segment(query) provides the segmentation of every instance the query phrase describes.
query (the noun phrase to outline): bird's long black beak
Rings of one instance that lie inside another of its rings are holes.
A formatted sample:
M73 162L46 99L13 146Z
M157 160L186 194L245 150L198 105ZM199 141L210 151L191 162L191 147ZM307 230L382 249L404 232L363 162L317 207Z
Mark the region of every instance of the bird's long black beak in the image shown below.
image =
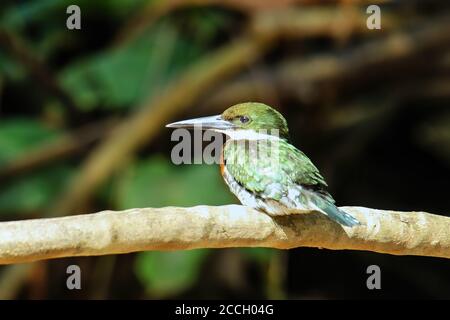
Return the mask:
M192 119L180 121L172 123L166 125L166 127L171 128L197 128L205 130L211 129L214 130L227 130L235 128L234 124L226 120L223 120L220 115L214 115L216 116L211 116Z

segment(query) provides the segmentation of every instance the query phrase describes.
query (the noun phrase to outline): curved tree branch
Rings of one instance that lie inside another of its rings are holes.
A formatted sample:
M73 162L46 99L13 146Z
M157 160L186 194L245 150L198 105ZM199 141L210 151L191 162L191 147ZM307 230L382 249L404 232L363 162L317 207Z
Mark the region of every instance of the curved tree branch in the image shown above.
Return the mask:
M246 247L269 247L283 249L299 247L315 247L339 250L343 249L364 250L397 255L418 255L450 258L450 218L422 212L402 212L371 209L360 207L343 207L343 209L357 217L364 225L352 228L342 227L319 213L302 214L272 218L265 214L243 206L229 205L216 207L202 206L187 208L174 207L133 209L122 211L105 211L93 214L66 217L7 222L0 223L0 264L8 264L63 257L116 254L148 250L177 250L201 248Z

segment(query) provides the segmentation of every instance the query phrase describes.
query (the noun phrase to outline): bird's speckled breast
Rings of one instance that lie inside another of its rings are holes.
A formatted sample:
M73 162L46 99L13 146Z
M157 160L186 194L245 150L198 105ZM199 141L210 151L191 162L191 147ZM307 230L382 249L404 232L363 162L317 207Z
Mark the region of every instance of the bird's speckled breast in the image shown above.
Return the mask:
M228 170L228 166L239 166L237 167L252 165L250 159L252 155L250 150L243 144L240 145L235 143L233 145L234 140L228 140L223 149L221 165L220 166L222 175L231 192L237 197L242 204L265 212L268 214L273 216L290 214L296 209L286 206L286 204L272 199L261 197L261 194L256 194L246 189L245 186L238 182ZM257 181L248 181L250 183Z

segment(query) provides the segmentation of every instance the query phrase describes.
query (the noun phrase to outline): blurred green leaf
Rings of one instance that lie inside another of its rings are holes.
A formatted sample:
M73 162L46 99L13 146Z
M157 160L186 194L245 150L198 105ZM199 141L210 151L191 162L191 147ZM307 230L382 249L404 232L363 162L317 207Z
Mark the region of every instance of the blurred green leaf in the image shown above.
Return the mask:
M169 159L164 158L160 156L156 156L151 159L137 162L127 168L119 182L116 198L119 200L117 204L120 209L151 206L151 207L174 206L215 205L222 205L236 202L233 197L222 180L217 166L211 165L196 165L176 166L171 164Z
M21 65L15 61L9 56L2 51L0 51L0 75L4 75L6 79L7 78L11 80L15 81L23 79L24 75L25 75L25 71L22 65Z
M245 256L259 263L264 264L268 264L275 250L276 249L268 248L240 248L241 252L243 252Z
M0 188L0 212L22 212L26 213L38 210L42 210L54 200L71 173L71 168L61 165L44 169L14 180L6 185ZM0 121L0 165L4 164L26 154L29 150L39 147L40 144L47 143L61 135L58 131L48 128L38 121L22 118L14 118Z
M38 1L28 1L6 8L4 12L0 17L0 24L5 27L13 29L19 29L30 23L38 22L41 24L46 23L52 23L56 17L62 19L59 21L65 21L67 16L66 9L70 5L75 4L79 6L83 15L91 15L96 12L102 13L105 16L113 16L117 18L127 15L138 9L149 0L137 0L129 1L117 0L101 1L79 0L75 1L71 0L40 0ZM65 27L64 23L61 27Z
M30 1L13 6L6 10L5 11L0 20L3 27L12 28L22 28L28 21L28 23L33 21L33 19L41 19L41 17L50 11L57 9L57 8L62 9L64 6L64 2L68 3L70 1L50 0L42 0L38 1Z
M17 179L5 186L0 188L0 213L4 212L9 213L15 212L22 213L27 213L45 210L56 198L71 175L72 171L68 166L60 165L41 170L28 176Z
M161 298L178 294L187 289L195 283L198 278L202 263L205 259L209 251L204 249L198 249L198 250L163 252L156 251L152 252L146 252L139 254L136 261L135 270L138 277L145 285L149 293Z
M169 17L164 18L133 41L120 47L111 49L72 64L62 71L61 78L63 85L77 101L78 105L85 110L91 110L99 106L107 108L122 108L136 105L139 101L152 96L206 52L217 33L224 24L224 17L221 21L219 13L206 11L200 16L191 19L193 28L189 33L183 26L182 20ZM209 18L206 22L202 19L205 14Z
M121 107L136 103L140 99L150 94L167 79L168 69L180 64L174 57L174 51L183 50L188 57L190 52L183 47L183 42L179 43L174 29L169 24L163 24L153 31L147 34L138 41L135 41L129 45L115 50L110 50L72 64L62 72L61 79L64 86L77 100L78 104L85 110L89 110L97 106L105 106L113 108Z
M55 130L49 129L39 122L34 120L23 118L16 118L14 119L6 119L0 121L0 165L15 158L24 154L32 148L36 148L39 144L50 141L58 136L60 134Z

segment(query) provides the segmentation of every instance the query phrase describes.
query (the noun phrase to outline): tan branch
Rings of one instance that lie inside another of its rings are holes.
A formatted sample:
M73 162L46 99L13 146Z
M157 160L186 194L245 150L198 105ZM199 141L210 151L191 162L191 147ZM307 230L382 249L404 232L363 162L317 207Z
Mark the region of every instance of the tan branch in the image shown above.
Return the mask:
M177 250L202 248L249 247L267 247L285 249L300 247L314 247L340 250L344 249L363 250L399 255L418 255L450 258L450 218L422 212L401 212L354 207L342 207L365 224L352 228L342 227L318 213L313 213L281 217L274 219L264 214L243 206L229 205L217 207L200 206L189 208L176 207L133 209L118 212L108 211L93 214L0 223L0 263L8 264L63 257L117 254L148 250Z

